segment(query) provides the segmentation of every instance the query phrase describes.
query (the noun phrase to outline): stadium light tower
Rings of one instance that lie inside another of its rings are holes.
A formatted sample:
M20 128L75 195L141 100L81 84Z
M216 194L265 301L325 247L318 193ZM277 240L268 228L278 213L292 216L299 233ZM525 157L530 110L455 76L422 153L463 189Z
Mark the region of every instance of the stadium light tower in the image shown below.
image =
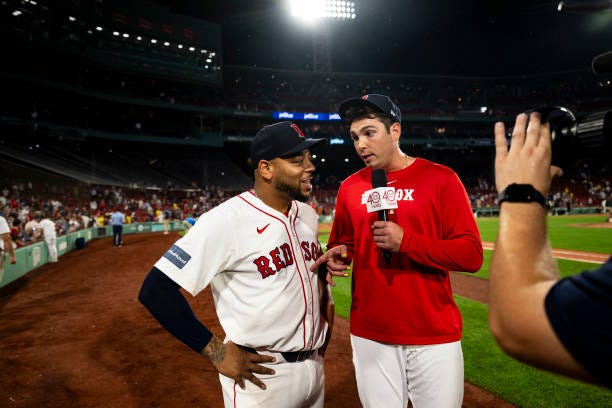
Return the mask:
M290 14L295 18L307 24L314 24L320 20L354 20L356 16L355 2L343 0L289 0L289 6ZM327 25L322 24L317 26L313 33L313 70L327 72L331 71L331 39Z
M355 3L351 1L339 0L290 0L289 2L291 15L297 18L303 19L304 22L310 22L325 18L326 19L348 20L356 18Z

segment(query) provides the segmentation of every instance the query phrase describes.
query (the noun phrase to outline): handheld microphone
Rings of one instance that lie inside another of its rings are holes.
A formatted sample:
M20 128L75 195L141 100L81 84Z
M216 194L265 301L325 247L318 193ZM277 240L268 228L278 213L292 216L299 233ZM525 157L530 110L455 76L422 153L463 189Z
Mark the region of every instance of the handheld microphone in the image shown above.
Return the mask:
M386 173L384 169L374 169L371 176L372 188L387 187L387 178ZM377 210L378 214L379 220L384 221L388 221L388 209ZM386 264L389 264L391 260L391 252L387 250L383 250L382 253Z

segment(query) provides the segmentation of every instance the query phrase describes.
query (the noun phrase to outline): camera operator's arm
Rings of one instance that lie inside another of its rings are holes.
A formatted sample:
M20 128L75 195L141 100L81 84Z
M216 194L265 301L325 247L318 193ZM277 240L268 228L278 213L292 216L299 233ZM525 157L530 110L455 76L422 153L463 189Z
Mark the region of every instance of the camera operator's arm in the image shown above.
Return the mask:
M546 224L547 210L539 202L505 202L500 205L500 225L490 269L490 291L489 320L491 332L503 350L512 357L534 366L584 380L593 381L592 377L585 370L570 354L556 335L546 315L544 300L549 290L558 279L558 271L548 242ZM524 113L517 117L509 151L507 145L503 123L497 123L495 127L496 158L495 165L496 186L499 193L512 183L531 185L545 197L550 189L552 171L559 168L551 168L551 138L548 124L541 124L539 114L535 113L530 116L529 125L525 131L528 118Z

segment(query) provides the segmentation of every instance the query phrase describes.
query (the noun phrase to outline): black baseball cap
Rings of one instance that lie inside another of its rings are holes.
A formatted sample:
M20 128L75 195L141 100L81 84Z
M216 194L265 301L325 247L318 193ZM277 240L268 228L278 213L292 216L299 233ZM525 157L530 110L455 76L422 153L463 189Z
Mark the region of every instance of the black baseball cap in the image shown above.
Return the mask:
M253 168L256 168L260 160L271 160L277 157L286 158L297 154L303 150L326 142L326 139L316 139L306 138L304 134L296 124L288 121L284 121L263 127L262 129L258 131L250 146L250 155Z
M347 99L341 102L338 108L338 112L341 118L345 120L346 111L350 108L358 106L368 106L372 108L376 111L387 115L395 122L401 123L401 112L399 108L388 96L380 94L367 94L360 97L355 97Z

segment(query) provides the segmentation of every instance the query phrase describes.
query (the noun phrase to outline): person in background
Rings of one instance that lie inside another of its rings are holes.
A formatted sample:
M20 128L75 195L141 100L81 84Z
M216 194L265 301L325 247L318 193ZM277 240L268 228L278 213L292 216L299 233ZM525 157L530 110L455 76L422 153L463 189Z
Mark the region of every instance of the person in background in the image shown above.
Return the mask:
M18 248L23 247L25 244L23 240L24 233L22 230L21 226L22 222L19 218L16 217L12 219L12 225L10 229L10 234L13 241L17 249Z
M165 235L169 234L170 225L170 221L172 217L172 211L167 208L163 210L163 215L164 233Z
M34 218L38 223L38 227L41 229L41 233L44 240L46 244L48 250L49 262L58 262L58 252L56 243L57 239L56 224L47 216L43 216L42 212L39 211L35 213Z
M112 226L113 242L113 247L123 247L122 231L123 233L123 225L125 222L125 216L118 207L111 215L110 222Z
M516 117L509 150L507 145L505 128L502 122L495 124L495 182L499 195L500 211L499 228L490 268L489 324L492 335L507 354L525 363L560 374L612 388L612 258L594 270L561 279L547 236L547 211L544 198L549 192L552 175L560 175L563 170L551 165L551 136L549 124L541 122L539 113L532 113L529 117L523 113Z
M183 224L186 232L188 232L195 224L197 220L195 220L197 219L192 217L188 217L183 220Z
M34 213L31 220L27 221L24 227L25 233L24 239L27 244L31 244L36 242L40 240L42 233L37 221L34 217Z
M75 232L76 231L80 229L81 225L78 220L77 218L77 214L76 213L72 213L68 221L68 229L67 233Z
M10 264L16 264L15 249L10 234L10 229L7 220L2 216L0 216L0 282L1 284L4 272L5 264L5 253L9 253L9 260Z

